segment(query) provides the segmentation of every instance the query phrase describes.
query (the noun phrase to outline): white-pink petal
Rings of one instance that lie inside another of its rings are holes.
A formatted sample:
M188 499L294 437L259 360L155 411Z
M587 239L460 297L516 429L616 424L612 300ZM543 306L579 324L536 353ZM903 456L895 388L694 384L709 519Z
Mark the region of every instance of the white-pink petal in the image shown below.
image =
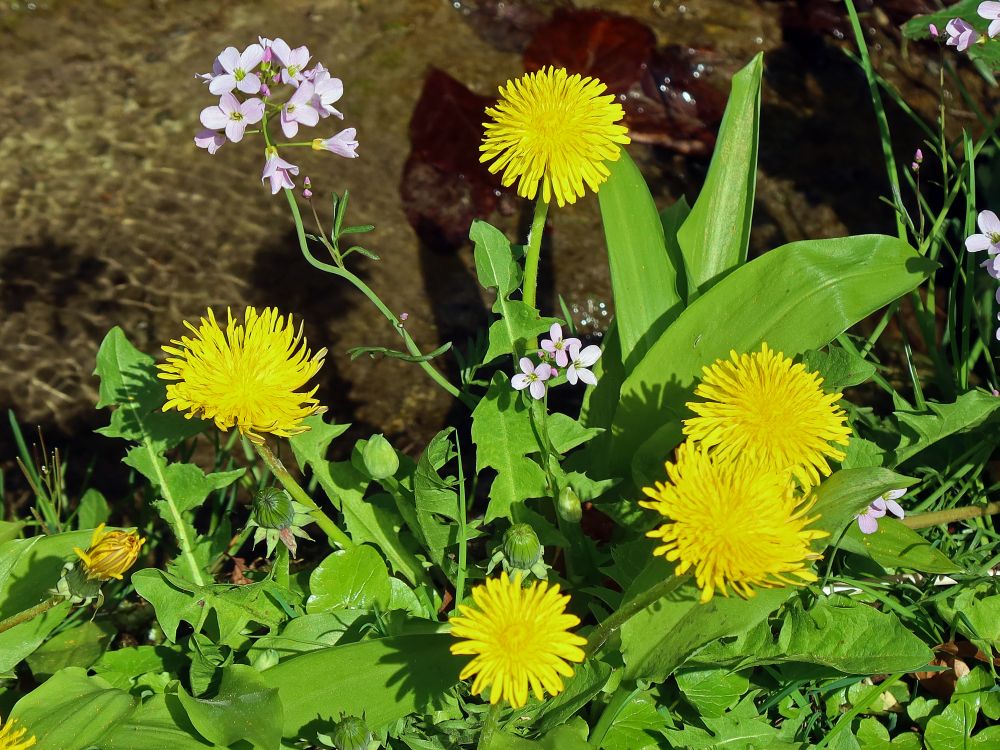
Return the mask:
M981 2L977 9L977 14L981 17L987 20L991 20L1000 19L1000 2L991 1Z
M519 374L511 377L511 385L516 390L522 390L528 387L530 381L528 376L524 374Z
M523 373L529 375L534 373L534 365L530 358L526 357L522 357L519 361L519 366Z
M540 380L545 381L553 376L553 368L547 363L541 363L535 367L534 372L535 376Z
M537 400L541 400L545 394L546 387L543 381L539 380L535 380L530 383L529 390L532 397Z
M235 143L242 140L247 124L245 120L238 120L230 119L226 124L225 129L226 135L229 140Z
M966 250L970 252L980 252L989 248L992 244L989 238L984 234L974 234L965 239Z
M601 357L601 351L599 347L595 345L590 345L585 348L576 356L574 356L574 360L584 367L588 367L594 364Z
M200 114L200 120L203 126L209 129L215 130L224 129L229 121L229 117L217 105L204 108Z
M242 92L248 94L258 94L261 88L261 82L258 76L252 73L247 73L244 78L236 83L236 88Z
M231 92L237 82L235 76L230 73L225 73L212 78L209 84L209 90L212 94L221 95Z
M236 69L240 67L240 55L239 51L236 47L230 46L221 52L218 57L220 64L226 72L233 73Z
M255 124L261 121L263 118L265 107L263 100L256 98L251 98L242 103L241 110L242 114L248 124Z
M979 213L977 223L979 228L983 233L988 235L993 234L1000 234L1000 219L995 212L989 210L985 210Z
M578 369L577 373L581 381L589 385L594 386L597 384L597 377L588 369Z
M261 44L250 44L243 52L240 57L240 62L239 67L246 72L250 71L258 65L262 61L264 49Z

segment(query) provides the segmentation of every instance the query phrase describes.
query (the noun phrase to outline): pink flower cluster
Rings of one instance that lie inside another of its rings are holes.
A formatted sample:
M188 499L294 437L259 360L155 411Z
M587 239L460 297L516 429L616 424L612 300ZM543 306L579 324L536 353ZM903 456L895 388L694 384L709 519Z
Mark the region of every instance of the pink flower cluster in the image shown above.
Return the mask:
M357 141L355 128L347 128L328 138L293 144L275 144L269 128L269 121L278 120L284 138L296 138L300 127L314 127L323 119L334 116L343 120L343 114L333 106L343 95L343 83L318 62L310 69L311 54L305 46L292 49L284 40L259 37L259 43L251 44L241 52L235 47L226 47L214 61L212 72L195 76L207 84L210 92L219 97L219 103L201 110L200 120L205 129L194 137L195 144L213 154L227 142L240 142L250 127L262 122L259 130L252 132L264 135L266 144L262 181L268 182L273 195L283 188L294 188L292 177L299 173L299 168L279 156L279 149L284 145L310 146L315 150L326 150L347 158L356 158ZM279 86L290 87L283 102L273 91Z
M965 241L966 251L975 253L987 250L987 259L980 264L994 280L1000 281L1000 219L994 211L984 210L978 214L977 222L980 232L968 236ZM1000 305L1000 288L998 288L994 296ZM1000 327L996 332L996 337L1000 341ZM998 322L1000 322L1000 313L998 313Z
M522 357L519 362L521 373L511 377L511 386L517 390L528 389L532 397L539 401L546 395L547 382L559 376L559 368L566 368L566 380L574 385L579 381L589 385L597 385L597 378L589 368L597 362L601 355L599 346L591 345L583 348L580 339L574 337L564 338L560 324L556 323L550 327L550 338L541 340L538 356L542 361L536 365L529 357Z
M946 41L947 46L955 46L958 52L963 52L969 49L974 43L987 41L985 37L981 38L979 34L970 23L960 18L953 18L946 24L945 31L948 37ZM990 22L987 32L987 37L991 39L1000 34L1000 2L992 1L988 1L978 4L977 13L979 17ZM929 29L932 37L937 37L939 33L937 28L934 24L930 24Z

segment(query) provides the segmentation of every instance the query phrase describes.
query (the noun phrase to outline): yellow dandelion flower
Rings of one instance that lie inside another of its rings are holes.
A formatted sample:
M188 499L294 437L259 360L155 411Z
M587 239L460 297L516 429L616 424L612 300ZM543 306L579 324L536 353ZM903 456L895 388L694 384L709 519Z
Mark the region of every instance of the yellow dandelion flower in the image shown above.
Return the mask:
M486 130L480 158L482 162L495 160L489 167L491 174L503 170L502 183L506 187L517 181L519 195L533 200L541 180L543 201L549 202L553 193L559 206L573 202L584 195L584 183L596 192L610 173L604 161L617 161L620 155L620 145L630 143L626 127L617 124L625 115L613 94L604 94L607 86L598 80L550 67L507 82L506 88L501 85L498 105L485 109L492 121L483 124Z
M104 581L111 579L121 580L124 574L135 562L142 546L146 540L138 535L136 531L126 532L118 531L104 532L105 524L100 524L93 532L91 543L86 551L74 547L74 551L80 559L88 579Z
M564 612L570 596L559 594L559 586L537 581L527 588L522 587L520 572L511 581L504 572L499 579L488 579L484 584L471 589L475 607L459 605L459 615L451 618L451 634L463 640L451 646L451 653L458 655L475 655L459 675L464 680L476 674L471 690L476 695L490 687L490 703L496 703L503 699L516 708L524 706L530 689L539 700L543 699L546 691L553 696L561 692L564 686L562 678L573 675L573 668L566 662L582 662L585 656L581 648L587 640L567 631L580 623L579 617Z
M165 363L158 365L160 378L170 381L163 410L187 411L187 418L198 416L213 420L220 430L226 431L234 426L255 443L263 443L262 432L287 438L308 430L301 421L324 410L313 396L317 388L304 392L299 391L322 365L326 349L311 355L300 327L296 332L291 315L286 319L273 308L266 308L259 314L254 307L247 307L241 325L228 310L228 323L224 332L210 309L197 328L185 320L184 325L194 333L194 338L185 336L162 349L170 355Z
M806 516L814 501L798 498L786 472L762 469L744 461L734 462L719 460L702 445L686 442L678 448L676 463L665 462L669 484L656 482L655 487L642 489L651 500L640 501L640 505L658 512L670 520L646 535L663 541L653 552L677 563L676 574L681 575L693 567L697 584L702 591L701 602L708 602L717 592L727 596L729 587L742 597L754 596L752 586L769 587L796 585L816 580L815 574L807 568L808 562L821 557L810 550L812 540L825 536L826 532L805 528L817 518Z
M5 724L0 717L0 750L26 750L36 745L36 739L34 736L26 737L28 730L24 727L16 728L17 719L11 719Z
M686 404L697 416L684 421L684 434L711 448L719 460L746 460L754 465L770 469L789 470L804 489L818 484L822 476L830 475L829 458L843 460L845 453L832 444L846 445L851 432L845 413L837 404L842 393L825 394L822 389L822 378L778 352L772 350L764 343L760 352L738 355L733 350L730 360L719 360L703 369L703 377L694 394L706 400Z

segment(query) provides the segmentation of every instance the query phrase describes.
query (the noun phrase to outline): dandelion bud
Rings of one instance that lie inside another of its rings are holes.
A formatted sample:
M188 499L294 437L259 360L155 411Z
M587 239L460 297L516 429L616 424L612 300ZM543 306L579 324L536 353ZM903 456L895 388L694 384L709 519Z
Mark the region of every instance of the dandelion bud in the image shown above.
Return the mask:
M371 436L365 447L362 456L366 471L374 480L382 480L394 476L399 467L399 460L395 451L382 434Z
M513 569L529 570L540 560L542 553L542 547L534 530L529 524L520 523L514 525L505 533L503 544L503 551L507 561Z
M285 491L276 487L269 487L261 490L256 494L253 500L252 518L260 528L280 530L289 528L295 520L295 511L291 499Z
M336 750L366 750L371 742L373 737L364 720L350 715L338 722L332 735L333 744Z
M135 531L129 532L116 531L104 532L105 525L101 524L94 531L90 546L86 551L74 547L74 551L80 559L77 566L90 580L105 581L111 579L121 580L124 574L136 561L141 547L146 542Z
M582 509L580 499L573 489L567 485L560 492L557 504L557 512L562 520L573 523L579 523L582 517Z

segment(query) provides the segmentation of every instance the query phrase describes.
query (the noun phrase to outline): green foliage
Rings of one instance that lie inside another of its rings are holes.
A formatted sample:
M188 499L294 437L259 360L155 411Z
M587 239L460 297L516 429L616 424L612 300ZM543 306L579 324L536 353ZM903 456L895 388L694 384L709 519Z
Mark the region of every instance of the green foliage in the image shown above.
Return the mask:
M345 608L367 610L376 607L383 609L388 607L392 589L389 574L383 559L373 547L361 544L349 550L334 552L319 564L309 575L310 596L307 602L307 608L310 614Z
M240 665L231 665L222 670L221 684L217 693L210 699L193 698L181 689L178 693L178 697L192 724L204 738L221 746L230 746L243 739L259 750L267 750L277 748L281 740L282 714L282 703L278 695L278 689L272 686L253 668Z

